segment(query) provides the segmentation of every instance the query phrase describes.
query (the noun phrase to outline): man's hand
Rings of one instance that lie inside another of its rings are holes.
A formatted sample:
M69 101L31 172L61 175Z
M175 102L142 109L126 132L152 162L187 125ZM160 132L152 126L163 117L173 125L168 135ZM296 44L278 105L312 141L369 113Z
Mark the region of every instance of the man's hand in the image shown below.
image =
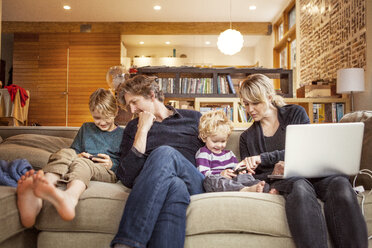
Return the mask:
M138 115L139 120L138 121L138 130L145 131L143 132L148 132L151 128L156 118L152 113L145 111L141 112Z
M145 153L146 149L147 136L149 131L151 128L156 118L152 113L145 111L138 113L138 124L137 129L138 127L135 137L135 141L134 139L133 145L137 150L139 152L143 154Z

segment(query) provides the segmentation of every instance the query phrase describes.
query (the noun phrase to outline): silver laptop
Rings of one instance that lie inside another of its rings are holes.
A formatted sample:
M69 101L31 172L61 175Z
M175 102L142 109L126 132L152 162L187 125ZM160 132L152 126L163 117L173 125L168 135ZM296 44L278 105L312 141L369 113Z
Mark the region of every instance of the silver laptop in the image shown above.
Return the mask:
M364 125L361 121L356 123L311 124L295 125L289 125L286 130L285 153L285 160L284 175L273 175L267 176L270 178L280 179L292 177L303 177L308 178L323 177L337 174L356 175L359 171L361 155Z

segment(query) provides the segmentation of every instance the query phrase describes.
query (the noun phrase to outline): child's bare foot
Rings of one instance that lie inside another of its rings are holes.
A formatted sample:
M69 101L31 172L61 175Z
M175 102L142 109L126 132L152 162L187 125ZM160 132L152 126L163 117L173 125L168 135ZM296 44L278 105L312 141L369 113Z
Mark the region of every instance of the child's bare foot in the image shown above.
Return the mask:
M265 181L260 181L260 182L252 186L242 188L240 191L241 192L255 192L262 193L265 185Z
M279 193L279 191L274 188L273 188L272 189L271 188L269 192L270 194L274 194L278 195Z
M34 191L35 195L39 197L52 203L63 220L70 221L75 217L75 206L77 205L77 201L72 199L70 196L63 191L55 187L55 185L51 183L46 179L43 174L37 174L35 181Z
M26 227L32 227L35 223L36 218L40 211L42 206L42 199L41 199L34 195L33 188L34 182L34 178L33 176L35 172L34 170L30 170L23 175L18 181L17 192L17 204L20 215L22 225Z

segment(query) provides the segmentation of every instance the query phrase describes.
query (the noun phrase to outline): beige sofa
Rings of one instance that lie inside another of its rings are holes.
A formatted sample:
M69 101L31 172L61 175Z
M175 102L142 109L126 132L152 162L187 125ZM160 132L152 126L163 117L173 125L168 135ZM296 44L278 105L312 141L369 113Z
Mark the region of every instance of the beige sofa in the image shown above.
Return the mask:
M15 188L0 186L0 248L15 247L63 248L68 247L109 247L109 244L117 230L126 200L130 191L120 183L112 184L97 182L91 182L90 186L82 196L77 207L76 218L70 222L62 221L56 211L49 203L45 203L33 229L24 229L20 223L16 203ZM287 223L284 208L284 200L282 196L257 193L223 192L196 195L192 197L191 203L187 212L187 225L185 247L191 248L204 247L208 248L243 247L294 247ZM0 144L0 159L13 160L17 158L27 158L36 169L42 168L46 163L50 153L70 144L79 128L51 127L20 127L16 128L0 127L0 135L3 140ZM343 121L353 121L364 120L366 124L362 163L362 168L371 168L372 130L372 112L360 112L359 115L347 118ZM367 196L364 205L365 216L369 231L372 236L372 197ZM238 149L239 134L243 131L234 131L229 141L228 148L239 154ZM365 180L366 184L370 186L370 182Z

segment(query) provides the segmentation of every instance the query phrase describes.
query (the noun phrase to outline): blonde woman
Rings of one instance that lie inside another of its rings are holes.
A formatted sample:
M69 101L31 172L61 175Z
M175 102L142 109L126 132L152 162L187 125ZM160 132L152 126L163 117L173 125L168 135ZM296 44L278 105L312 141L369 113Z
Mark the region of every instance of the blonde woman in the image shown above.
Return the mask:
M322 178L291 178L284 180L271 181L271 186L278 190L286 200L286 216L292 236L297 247L327 247L327 228L334 247L368 247L367 231L365 222L355 194L346 176L330 176ZM309 119L304 109L296 105L286 105L281 97L276 95L270 80L266 76L259 74L254 74L247 77L240 86L240 96L248 114L254 119L253 125L240 135L240 152L246 163L248 171L255 171L254 175L256 179L269 181L266 175L273 174L282 174L285 166L284 160L285 138L286 126L293 124L309 124ZM324 202L324 216L319 202L317 198Z

